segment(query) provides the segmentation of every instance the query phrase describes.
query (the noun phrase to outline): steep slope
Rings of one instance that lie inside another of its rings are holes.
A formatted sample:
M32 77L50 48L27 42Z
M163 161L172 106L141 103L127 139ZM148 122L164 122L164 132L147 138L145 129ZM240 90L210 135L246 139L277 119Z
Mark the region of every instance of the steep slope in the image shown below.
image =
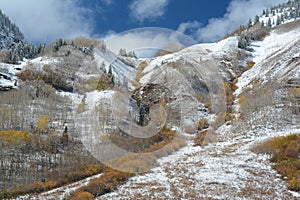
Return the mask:
M247 100L237 107L241 108L240 113L245 117L245 121L249 122L247 127L253 128L258 125L267 123L271 126L276 129L299 124L299 97L298 90L300 81L299 78L300 69L299 62L299 51L300 21L298 20L290 23L281 25L271 32L271 35L263 41L252 43L254 51L253 55L254 67L245 72L239 79L237 84L238 88L235 93L238 98L242 97Z
M212 44L201 44L185 49L180 52L149 60L141 60L144 64L141 75L138 79L140 86L137 95L144 96L150 82L160 86L168 82L176 80L174 85L168 85L173 91L177 97L182 93L193 98L178 103L174 100L174 105L182 105L190 112L181 112L182 116L187 116L182 119L183 131L187 132L196 130L187 126L194 123L197 118L209 118L211 122L215 119L214 115L208 115L208 111L200 107L203 101L193 104L198 91L200 95L207 94L205 88L208 79L203 78L203 72L199 73L195 68L203 69L203 64L207 67L212 66L217 68L220 73L223 81L229 80L238 75L240 71L244 70L243 66L250 60L254 62L254 66L242 74L236 84L238 88L235 93L236 99L234 106L237 118L231 125L223 125L216 130L216 134L208 135L206 139L209 144L203 147L195 146L192 140L194 136L183 132L181 134L187 140L187 146L172 155L158 160L159 166L153 169L148 173L131 178L126 184L121 186L113 193L98 197L98 199L223 199L235 198L242 199L246 197L252 199L263 197L267 199L296 199L300 197L299 193L289 191L287 185L279 174L273 169L268 155L257 155L250 150L258 143L268 138L300 132L299 121L299 95L289 95L289 91L299 88L299 51L300 45L298 39L300 35L299 26L299 20L291 23L279 26L263 40L252 44L253 54L237 50L237 38L231 38ZM96 103L91 100L108 96L103 93L96 96L89 92L87 102ZM181 68L191 69L194 75L200 75L199 79L194 78ZM64 198L64 193L60 194L52 191L56 198ZM176 127L178 122L171 119L169 123ZM201 87L194 88L193 81L200 83ZM238 100L245 95L248 100L242 101ZM50 199L49 193L44 193L43 197ZM181 90L175 88L182 83ZM72 190L72 185L64 190ZM237 55L242 53L246 55L238 57ZM224 109L214 111L224 112ZM216 93L222 97L223 93ZM164 74L163 78L158 74Z
M0 63L0 91L7 91L13 89L17 87L17 77L14 75L17 73L21 70L22 67L20 66L11 65L2 63Z
M289 191L286 184L272 168L267 155L257 155L251 151L259 141L276 136L300 132L299 124L300 48L300 21L294 21L277 27L262 41L251 43L252 53L238 48L238 37L231 37L216 43L195 45L176 53L150 59L138 59L114 55L101 43L95 47L87 46L81 47L58 40L49 54L18 65L0 63L0 91L1 95L0 108L0 125L5 130L11 129L32 131L33 139L26 145L12 145L10 150L5 143L0 152L2 170L0 184L2 188L26 184L39 180L35 187L41 185L40 192L54 187L52 178L68 177L73 181L91 175L77 175L77 169L98 161L92 157L90 147L101 143L100 134L118 133L126 135L126 130L149 133L148 126L155 124L156 130L161 128L161 122L166 126L178 131L179 135L186 140L187 146L172 155L158 160L158 166L149 172L132 178L115 192L98 198L101 199L204 199L249 198L286 199L299 198L300 194ZM90 180L100 176L99 175L35 196L25 195L18 199L64 199L73 191L87 184ZM193 146L194 133L200 133L207 126L201 119L210 124L205 137L206 146ZM128 99L118 98L123 91ZM234 95L229 93L237 87ZM227 87L232 87L230 92ZM233 114L229 119L228 114Z
M5 49L9 49L15 45L19 43L24 41L24 37L17 26L10 21L8 17L3 14L1 10L0 12L0 28L1 26L0 33L0 50Z
M21 61L25 58L28 59L32 59L38 54L42 52L45 46L41 44L37 45L31 44L26 41L23 34L18 27L18 26L11 22L9 18L0 10L0 28L1 26L0 33L0 62L17 64L17 63Z
M244 90L246 90L245 86L249 87L253 87L252 83L255 79L259 79L263 82L268 80L268 79L277 77L281 80L290 75L291 76L295 75L296 77L299 72L299 67L297 61L299 54L299 45L300 25L300 21L299 20L292 22L279 26L271 32L271 36L268 37L262 41L252 43L252 47L254 50L253 56L253 60L257 65L246 72L242 75L238 84L238 88L235 94L240 94ZM277 64L278 68L273 66Z
M299 80L300 68L299 59L300 37L299 20L291 23L279 26L262 41L251 44L254 50L251 59L256 63L253 67L241 75L237 83L238 89L235 93L237 99L234 106L237 113L240 117L230 125L223 125L217 130L218 134L214 142L205 147L193 147L191 143L173 155L159 160L160 166L153 169L150 173L132 178L125 185L121 186L113 193L97 198L100 199L192 199L224 199L235 198L242 199L246 197L252 199L263 197L267 199L296 199L300 197L299 193L292 192L287 189L287 185L272 168L272 164L268 160L270 156L254 154L251 150L259 142L272 137L294 133L299 133L299 94L289 95L289 91L299 88ZM209 49L213 55L219 55L218 46L223 42L216 44L208 44L196 46L190 49ZM173 56L169 56L157 62L168 62ZM244 102L237 100L245 94L248 100ZM176 57L183 55L185 51L177 53ZM141 80L150 80L147 74ZM146 68L145 72L154 73ZM155 68L150 65L148 69Z
M298 0L293 0L289 1L285 2L287 3L283 3L269 9L263 10L263 12L261 16L260 17L256 16L255 19L256 20L260 21L264 26L274 27L278 25L293 21L294 20L298 19L300 16L300 1Z
M87 151L82 142L79 131L80 126L87 123L87 119L76 121L77 110L83 109L88 115L93 105L98 104L106 98L111 99L111 95L105 95L110 92L100 91L99 83L102 76L106 77L110 70L114 79L113 84L117 85L128 84L129 78L133 76L134 68L133 60L123 58L127 64L106 49L101 45L97 46L91 51L89 47L80 47L75 44L61 46L53 52L53 46L49 47L43 56L16 64L0 63L0 129L0 156L1 160L0 165L2 172L0 176L0 198L7 193L5 188L10 189L20 187L28 192L29 187L36 187L35 183L53 180L51 184L59 182L63 184L76 181L99 172L99 162ZM30 139L25 141L26 145L19 145L14 138L8 142L2 139L8 130L24 130L30 134ZM92 167L92 173L84 171ZM77 175L76 169L84 173ZM66 177L73 181L64 181ZM21 194L20 190L16 189L17 194Z

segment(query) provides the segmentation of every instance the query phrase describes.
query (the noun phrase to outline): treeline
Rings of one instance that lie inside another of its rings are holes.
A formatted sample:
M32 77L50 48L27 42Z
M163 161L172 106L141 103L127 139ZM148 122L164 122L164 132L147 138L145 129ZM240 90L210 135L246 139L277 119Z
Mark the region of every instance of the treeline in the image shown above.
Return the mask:
M264 9L260 16L256 15L253 20L251 17L246 25L241 26L230 34L228 36L238 35L239 36L239 45L238 43L239 48L251 51L253 50L250 45L252 41L258 41L264 39L265 36L268 35L271 29L288 21L298 19L300 16L300 0L293 0L268 9Z
M72 50L79 51L84 54L88 56L92 56L93 51L96 46L100 45L102 49L106 49L106 47L104 43L103 43L99 40L94 39L81 36L73 39L58 39L54 42L46 46L44 50L42 55L58 56L68 56L71 52ZM60 53L62 51L66 53L63 55Z
M20 30L15 24L11 22L9 18L0 10L0 28L1 26L0 33L0 62L11 63L16 64L16 63L24 58L28 59L32 59L33 58L37 55L42 52L45 47L45 44L41 44L37 45L31 44L25 41L23 33Z
M10 20L5 14L4 15L0 9L0 28L1 26L0 33L0 50L5 49L9 49L16 44L17 44L23 41L24 40L24 36L16 25L10 21Z

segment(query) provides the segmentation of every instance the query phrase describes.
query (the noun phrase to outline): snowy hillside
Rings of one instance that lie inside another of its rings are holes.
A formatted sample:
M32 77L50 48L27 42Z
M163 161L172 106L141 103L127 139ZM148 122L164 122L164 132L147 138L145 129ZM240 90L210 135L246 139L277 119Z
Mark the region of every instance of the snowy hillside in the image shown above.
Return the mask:
M254 20L254 24L257 21L261 22L263 26L275 27L275 26L293 21L299 18L300 16L300 1L298 0L293 0L291 1L286 2L288 3L283 3L269 9L263 10L263 12L261 16L256 16Z
M300 194L289 190L286 181L272 167L269 155L257 154L253 152L253 148L262 141L278 136L283 136L300 132L299 101L297 96L291 96L290 92L300 87L300 67L299 63L300 33L300 21L294 21L276 27L264 40L252 43L253 52L246 52L237 48L238 38L232 37L216 43L194 45L176 53L156 58L131 61L139 63L137 69L139 76L134 77L131 73L124 75L128 78L133 78L139 87L133 95L143 98L142 103L147 104L150 97L156 101L157 91L164 93L173 116L167 118L168 124L178 131L188 144L171 155L158 159L158 166L143 174L137 175L130 179L111 193L95 198L99 199L245 199L258 199L263 197L267 199L300 199ZM234 93L234 102L232 111L236 118L228 121L220 126L215 126L213 121L218 119L217 115L226 110L218 109L216 105L227 107L221 100L228 91L216 92L211 88L209 79L218 79L223 80L214 84L226 84L226 80L236 79L237 88ZM86 119L93 122L92 110L103 101L108 102L114 97L112 89L103 91L91 91L87 92L79 98L69 93L60 93L69 97L78 107L84 99L86 107L79 121ZM50 199L54 197L58 199L64 199L71 192L87 185L90 179L86 179L36 196L23 196L18 199ZM196 146L193 140L195 136L191 132L196 130L188 126L195 123L200 118L208 119L215 131L207 134L205 140L208 145ZM207 95L206 87L210 87L212 96L219 96L216 102L211 101L214 107L211 114L201 101L195 101L199 95ZM99 64L115 58L111 53L106 56L104 52L96 51L95 57ZM180 110L182 127L178 127L176 108L181 106L186 109ZM118 63L111 68L115 70L127 70L131 67ZM110 121L102 126L112 128ZM150 92L148 87L150 83L155 85ZM211 69L217 69L217 71L205 71L204 67ZM205 79L204 74L211 78ZM115 77L121 77L116 72ZM84 123L77 124L84 127ZM253 63L250 67L244 66ZM169 95L169 90L174 92ZM80 72L81 77L85 76ZM215 76L219 72L219 77Z
M1 26L0 35L0 50L5 49L9 49L13 46L23 41L24 40L24 36L23 35L20 31L18 27L10 21L8 17L6 16L0 11L0 28Z
M254 49L253 56L253 62L257 64L252 68L244 73L239 79L238 86L236 93L238 96L246 87L250 88L254 86L250 83L258 79L263 82L265 81L269 81L269 79L283 79L289 76L299 76L300 71L300 67L298 65L294 66L289 64L293 59L297 59L299 56L300 23L298 19L297 21L287 24L279 26L278 28L272 31L270 36L266 37L263 41L259 41L252 43L252 48ZM276 67L272 66L270 62L277 64ZM286 54L283 58L282 54Z
M85 198L107 199L300 199L300 174L285 176L275 170L275 164L271 160L271 144L264 153L256 151L261 142L276 137L300 133L300 36L299 1L295 0L264 11L262 16L258 17L246 27L241 27L230 36L217 42L200 44L188 47L177 52L151 58L137 58L133 55L127 56L126 52L116 55L107 48L104 42L91 38L81 37L70 40L59 39L46 47L42 46L36 47L24 43L22 33L0 12L0 24L7 27L0 30L0 48L11 48L1 52L0 69L0 198L33 199L81 199ZM296 164L295 171L300 173L299 160L299 142L295 142L287 150L293 157ZM35 57L39 51L40 57L26 60L22 57ZM296 188L292 191L290 179Z
M276 136L294 133L299 133L299 114L295 115L294 122L287 121L279 126L279 122L275 124L271 122L256 124L251 130L246 128L240 129L238 123L234 123L228 126L224 125L217 130L219 135L216 143L212 143L205 147L193 147L191 143L186 147L177 152L173 155L159 160L160 166L153 169L150 173L132 178L115 192L98 198L99 199L167 199L171 198L186 199L221 199L236 198L240 199L247 198L254 199L263 197L267 199L295 199L300 198L300 194L288 190L286 184L280 177L275 170L271 168L271 164L268 160L269 157L255 154L250 150L259 142ZM251 90L256 87L263 88L263 85L276 80L280 85L284 84L291 79L296 79L299 88L299 82L300 66L298 62L300 44L298 40L300 36L299 21L287 25L283 25L275 29L265 40L258 42L252 44L254 51L252 57L255 64L252 68L242 74L237 83L238 88L235 94L238 98L244 93ZM226 52L226 47L232 50L226 41L222 41L216 44L203 44L179 52L176 57L183 56L185 51L196 51L207 49L212 55L217 56L219 53L219 49ZM153 60L144 71L148 72L153 70ZM172 56L165 56L165 62L168 62ZM284 111L275 112L276 115L284 115ZM274 104L270 107L275 111L278 109ZM238 99L235 106L238 106ZM265 115L262 111L260 115Z
M18 70L16 70L16 68L20 69L18 67L2 63L0 65L0 91L4 91L9 90L15 88L16 88L17 84L17 79L15 75Z

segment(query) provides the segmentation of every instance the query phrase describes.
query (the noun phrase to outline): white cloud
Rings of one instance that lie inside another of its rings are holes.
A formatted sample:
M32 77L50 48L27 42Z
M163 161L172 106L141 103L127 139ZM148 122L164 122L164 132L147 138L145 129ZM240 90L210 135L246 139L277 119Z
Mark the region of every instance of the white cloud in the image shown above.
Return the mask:
M201 25L201 23L197 21L188 21L190 22L185 22L180 24L177 30L179 32L184 34L187 31L191 29L198 29Z
M10 0L8 1L0 0L0 6L3 12L10 17L11 20L18 26L24 34L27 40L31 42L50 42L58 38L70 38L83 35L84 36L90 35L92 32L92 21L90 18L91 11L83 7L79 6L80 0L25 0Z
M171 0L134 0L130 5L129 7L131 12L131 16L141 22L142 22L147 19L149 20L153 20L164 15L166 11L166 7L167 7L170 1Z
M101 0L102 2L108 5L110 5L114 3L114 0Z
M231 32L240 25L246 24L248 20L256 15L260 15L263 9L269 8L278 4L281 3L287 2L287 0L263 0L265 1L259 0L232 0L228 7L225 15L221 18L214 18L210 19L207 26L198 29L196 36L197 40L204 42L208 42L215 41L224 37L226 34Z
M172 30L160 28L141 28L139 29L134 29L123 33L115 34L111 34L107 36L104 40L107 46L107 48L116 53L119 53L120 48L124 48L128 51L142 52L142 53L159 49L170 50L165 48L171 45L174 46L174 45L184 47L196 44L196 41L191 38L180 33Z

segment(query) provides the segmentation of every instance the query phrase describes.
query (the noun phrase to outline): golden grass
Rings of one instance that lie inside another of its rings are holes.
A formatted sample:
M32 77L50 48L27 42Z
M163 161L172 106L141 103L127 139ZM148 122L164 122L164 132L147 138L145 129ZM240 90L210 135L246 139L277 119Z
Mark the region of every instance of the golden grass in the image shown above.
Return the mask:
M73 194L75 195L71 197L70 200L93 200L94 198L94 197L91 193L87 192L80 192L75 194Z
M257 153L263 153L272 154L271 161L275 163L274 168L284 177L286 177L289 185L289 190L300 191L300 158L299 160L300 152L300 134L293 134L283 137L279 137L263 142L255 147L253 151Z
M35 194L47 191L51 189L60 187L71 182L77 181L93 175L98 174L104 171L106 167L104 165L100 164L90 164L92 165L88 165L81 167L75 171L66 173L66 176L63 178L55 180L48 180L44 182L38 181L35 182L31 184L17 187L10 190L4 190L0 192L0 199L6 198L10 198L22 195L29 194Z
M156 164L156 159L165 156L186 145L186 144L183 138L179 137L177 132L172 130L167 127L163 127L163 128L156 138L156 142L141 151L141 153L136 153L130 154L113 160L109 163L117 169L121 169L124 171L119 171L111 168L107 168L101 176L97 179L91 181L86 187L80 188L72 194L72 198L73 197L82 192L87 192L91 194L96 197L113 191L120 185L126 182L129 178L133 176L137 173L143 173L153 168Z

